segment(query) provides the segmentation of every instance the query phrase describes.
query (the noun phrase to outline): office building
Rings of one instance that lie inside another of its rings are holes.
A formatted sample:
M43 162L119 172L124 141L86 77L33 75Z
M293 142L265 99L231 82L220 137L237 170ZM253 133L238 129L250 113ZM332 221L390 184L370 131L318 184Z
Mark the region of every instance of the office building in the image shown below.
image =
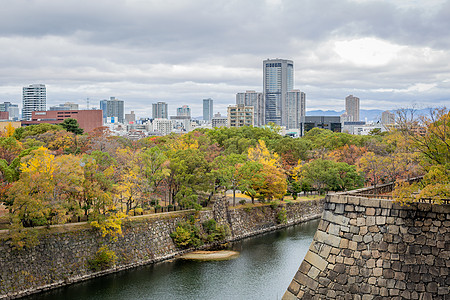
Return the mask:
M254 121L253 106L246 106L242 104L238 104L240 105L230 106L228 107L227 126L230 127L235 127L252 126L254 125Z
M9 112L5 111L0 111L0 120L3 121L8 121L9 119Z
M355 122L360 121L360 99L357 97L352 96L354 95L350 95L345 98L345 111L350 118L349 121L351 121Z
M254 126L261 126L265 125L265 115L264 113L265 109L264 98L264 94L262 93L251 90L241 93L236 93L236 105L253 106L254 116Z
M19 120L19 108L18 104L13 104L9 102L3 102L5 103L0 103L0 112L8 112L9 114L9 120L15 121Z
M177 108L177 116L189 117L190 119L191 115L191 110L189 106L188 105L184 105L181 107Z
M164 136L170 134L173 128L172 121L167 119L163 119L157 118L158 119L154 119L152 123L153 127L153 131L154 131Z
M287 92L293 90L294 75L293 62L294 61L282 59L269 59L263 61L263 89L265 105L265 124L271 122L281 126L286 126L287 117L286 110L286 100Z
M43 84L33 84L23 88L23 97L22 120L30 120L33 111L46 111L46 86Z
M26 126L40 124L44 123L53 124L58 124L63 123L64 119L71 118L78 120L79 127L83 129L85 133L90 131L103 125L103 114L102 110L62 110L60 111L36 111L32 112L31 119L22 121L22 126Z
M59 110L79 110L79 105L75 103L69 102L65 102L67 103L56 105L57 106L52 106L48 109L51 111Z
M152 118L155 119L168 119L168 104L164 102L158 102L152 104Z
M341 132L342 125L340 116L303 116L300 125L300 132L302 137L305 133L314 128L319 128L326 129L330 130L334 132Z
M110 97L110 100L101 100L100 103L100 108L103 112L103 122L104 124L109 123L124 123L124 101L122 100L117 99L114 97Z
M211 120L213 116L213 99L209 98L207 99L203 99L203 120L210 122Z
M170 116L170 121L171 119L173 128L182 132L188 132L192 130L191 123L191 117L189 116Z
M223 116L218 112L216 115L215 113L211 121L212 125L212 128L227 127L227 117Z
M305 117L305 107L306 97L305 93L298 90L293 90L286 93L286 124L285 122L286 129L296 129L300 128L300 123L304 115Z

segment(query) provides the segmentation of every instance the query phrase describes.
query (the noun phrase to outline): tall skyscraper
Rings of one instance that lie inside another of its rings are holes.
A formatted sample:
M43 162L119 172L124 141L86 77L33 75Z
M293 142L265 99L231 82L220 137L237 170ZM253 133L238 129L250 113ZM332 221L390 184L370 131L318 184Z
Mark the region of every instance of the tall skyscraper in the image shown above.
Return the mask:
M181 107L177 108L177 116L191 117L191 111L189 106L188 105L184 105Z
M251 106L253 107L254 117L254 126L261 126L265 124L265 117L264 110L265 112L264 98L264 94L259 92L253 91L251 90L244 93L236 93L236 105L240 105Z
M168 119L168 104L164 102L158 102L152 104L152 118L155 119Z
M207 121L211 121L213 116L213 99L209 98L207 99L203 99L203 120Z
M350 95L345 98L345 109L347 114L351 119L351 121L356 122L360 120L360 99L357 97L352 96L354 95Z
M101 100L100 103L100 108L103 112L103 122L106 123L112 122L115 123L124 123L124 101L122 100L117 99L114 97L110 97L110 100Z
M286 129L295 129L300 128L300 122L302 121L302 117L305 116L305 107L306 97L305 93L298 90L293 90L286 93L286 125L285 123Z
M265 123L273 122L278 125L286 126L287 115L286 112L286 92L293 90L294 75L293 62L294 61L281 59L269 59L263 61L263 90L265 101Z
M23 99L22 120L30 120L32 111L46 111L46 88L44 84L32 84L27 87L23 87Z

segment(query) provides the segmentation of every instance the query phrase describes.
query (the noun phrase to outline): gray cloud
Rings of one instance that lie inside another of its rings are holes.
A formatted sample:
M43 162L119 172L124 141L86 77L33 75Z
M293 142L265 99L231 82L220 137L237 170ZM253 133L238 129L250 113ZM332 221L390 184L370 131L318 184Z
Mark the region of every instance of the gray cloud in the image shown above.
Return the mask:
M150 115L150 104L157 100L167 101L173 113L178 105L192 105L195 116L201 114L201 98L214 97L216 109L225 112L227 104L232 104L236 93L250 89L262 90L262 60L275 57L293 59L295 66L296 86L307 93L307 108L343 109L340 105L346 95L353 93L362 99L362 108L394 108L399 105L406 106L420 101L430 105L449 105L450 53L450 1L336 1L332 0L238 1L190 1L98 0L94 1L12 0L0 12L0 48L2 52L0 63L0 101L7 100L21 101L21 87L31 83L46 83L48 87L48 103L52 105L66 101L78 101L83 105L86 97L90 97L93 104L112 95L126 100L127 111L133 109L142 115ZM386 45L386 60L377 61L377 54L366 49L358 50L359 44L353 41L379 41L373 45ZM355 47L355 56L343 56L335 49L340 41Z

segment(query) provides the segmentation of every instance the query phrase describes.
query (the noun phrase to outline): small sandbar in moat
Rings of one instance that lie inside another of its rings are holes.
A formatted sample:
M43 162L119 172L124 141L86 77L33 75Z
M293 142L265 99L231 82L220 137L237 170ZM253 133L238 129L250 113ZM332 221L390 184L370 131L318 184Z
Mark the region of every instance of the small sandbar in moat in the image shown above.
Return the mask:
M198 250L200 251L195 251L185 254L180 257L181 259L190 260L210 261L214 261L229 260L237 258L239 256L239 252L235 251L228 250L208 251L202 251Z

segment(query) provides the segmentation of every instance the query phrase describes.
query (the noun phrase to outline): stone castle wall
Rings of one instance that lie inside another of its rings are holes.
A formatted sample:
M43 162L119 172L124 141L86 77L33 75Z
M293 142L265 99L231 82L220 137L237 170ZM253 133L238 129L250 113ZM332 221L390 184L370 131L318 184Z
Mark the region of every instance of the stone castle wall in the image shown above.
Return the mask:
M450 283L449 271L450 265L450 205L435 205L427 203L416 203L408 207L399 205L389 200L370 199L348 194L335 194L327 197L323 214L313 241L299 269L283 297L284 300L297 299L450 299L449 287Z
M202 211L197 214L193 211L175 212L145 216L133 217L123 223L123 235L115 242L103 237L87 223L79 223L53 226L39 229L40 241L37 246L20 251L12 248L6 236L6 232L0 233L0 299L11 299L35 292L52 288L137 266L167 259L191 250L182 250L176 247L169 235L174 231L178 223L189 218L194 215L197 220L202 222L215 217L219 223L226 224L232 229L230 241L282 227L309 219L320 217L323 209L323 201L306 201L277 207L263 206L228 210L227 204L216 203L217 209L206 211ZM115 267L99 272L92 271L88 266L88 260L93 258L98 250L102 245L107 245L109 249L114 251L118 259ZM279 224L277 219L278 212L286 209L287 224Z

